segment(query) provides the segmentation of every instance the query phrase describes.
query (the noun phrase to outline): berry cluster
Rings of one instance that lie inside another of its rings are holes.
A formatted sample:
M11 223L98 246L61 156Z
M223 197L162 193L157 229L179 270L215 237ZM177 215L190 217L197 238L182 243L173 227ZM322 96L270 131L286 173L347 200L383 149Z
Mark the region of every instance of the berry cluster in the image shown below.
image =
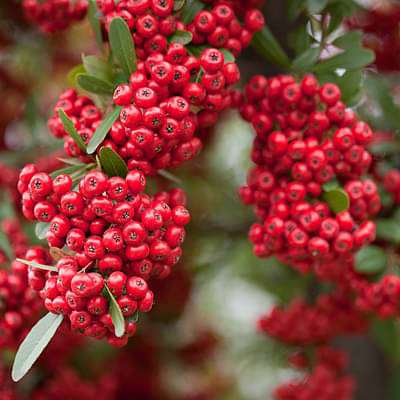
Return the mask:
M71 157L76 157L83 154L82 152L74 141L65 130L63 125L57 113L58 109L63 109L64 111L73 122L75 127L85 144L88 144L95 130L99 125L101 121L102 115L101 111L97 108L89 97L83 96L79 96L75 89L68 89L60 95L54 109L53 116L48 121L48 127L51 134L57 138L64 138L64 150L67 155Z
M14 347L21 341L29 329L32 323L38 315L41 308L41 301L34 291L28 286L28 275L26 266L18 262L14 261L11 270L0 270L0 349L7 347ZM36 248L27 249L26 256L28 258L37 251L43 251Z
M223 53L216 49L205 49L199 58L190 55L183 45L174 43L169 46L166 54L157 53L147 58L145 62L138 62L137 71L131 75L129 83L118 85L114 92L113 99L115 105L122 107L119 118L113 125L102 146L109 146L126 161L129 169L139 169L147 175L160 169L177 166L193 158L202 149L202 142L195 135L198 128L203 129L215 124L219 113L232 105L234 95L228 87L240 80L238 66L232 62L225 62ZM53 136L65 138L65 151L70 156L83 156L82 152L65 130L57 113L61 107L71 119L84 142L88 143L101 120L101 113L88 97L78 96L74 90L67 90L60 97L54 109L54 114L47 124ZM199 76L198 82L191 81L192 76Z
M340 101L341 91L336 85L328 83L320 86L315 77L307 75L298 84L293 76L280 76L268 79L262 76L254 76L246 87L246 101L241 107L241 115L253 125L256 135L251 156L256 166L250 171L246 185L239 190L244 204L254 204L256 214L262 222L254 224L250 231L250 239L254 244L254 251L260 258L275 254L283 261L298 266L330 261L347 255L373 240L375 236L375 224L366 218L380 210L380 204L375 185L370 181L360 182L360 176L369 170L372 158L366 147L372 141L373 133L367 124L361 121ZM332 182L344 186L350 198L351 205L349 210L333 214L324 198L325 185Z
M365 312L373 313L377 314L380 318L388 318L398 316L400 312L400 278L396 275L388 274L379 281L375 283L367 284L362 285L357 292L357 297L356 304L359 309Z
M320 295L314 305L309 305L302 300L297 299L293 301L284 309L276 306L265 316L260 319L258 323L260 330L286 344L305 346L327 342L334 337L338 335L359 333L364 331L367 325L365 319L355 307L350 298L343 294L338 292L331 295Z
M199 12L191 23L185 28L193 34L192 44L199 45L207 44L213 47L221 48L225 48L232 52L235 56L239 56L243 49L249 46L254 32L261 30L265 23L263 14L258 9L250 9L244 12L244 27L239 21L232 6L225 1L212 1L212 8L209 10L203 10Z
M65 248L75 254L58 260L57 273L47 272L33 268L29 273L30 286L39 292L48 310L70 316L71 328L89 336L100 338L107 336L109 343L123 346L136 329L136 324L129 320L137 311L148 312L152 308L154 296L147 283L150 278L162 279L168 276L172 266L177 263L182 253L181 246L185 236L184 226L190 221L190 215L184 206L186 201L184 192L178 189L159 193L153 197L143 194L146 184L145 176L137 170L130 171L125 179L117 177L109 178L99 171L88 172L79 182L77 191L72 191L72 177L63 174L53 179L47 174L38 172L34 165L29 164L21 172L18 186L23 194L23 212L28 219L51 223L46 237L50 247ZM109 302L103 294L105 284L115 297L126 320L126 335L122 338L115 337L109 311ZM38 254L34 261L40 264L47 264L42 255Z
M353 379L347 375L345 375L345 371L347 364L345 353L326 347L319 347L316 353L315 364L311 373L307 375L301 380L296 380L292 382L281 385L275 391L274 395L277 400L328 400L332 399L339 400L352 400L355 385Z
M88 0L23 0L23 8L27 19L33 24L38 26L43 32L50 33L63 30L69 27L71 24L84 18L86 14L88 6Z

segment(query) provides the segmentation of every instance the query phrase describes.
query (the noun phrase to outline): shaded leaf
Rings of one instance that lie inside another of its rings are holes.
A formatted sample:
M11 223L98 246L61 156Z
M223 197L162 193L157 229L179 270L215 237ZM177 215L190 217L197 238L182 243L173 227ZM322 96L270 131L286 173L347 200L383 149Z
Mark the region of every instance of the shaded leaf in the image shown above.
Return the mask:
M326 201L329 207L333 212L338 213L346 210L349 208L350 202L348 194L342 189L340 188L336 188L331 190L326 191L323 193L323 197L324 201Z
M73 165L69 166L64 168L53 171L50 175L53 179L62 174L71 174L80 170L87 167L87 164L79 163L81 164Z
M375 58L374 52L372 50L361 48L352 48L351 50L347 50L342 53L332 57L317 64L311 69L315 72L330 72L334 71L339 68L348 69L352 70L361 68L372 63Z
M307 0L307 9L310 14L317 14L321 12L327 5L329 1L330 0Z
M95 35L96 42L100 50L104 49L103 48L103 44L101 27L99 18L100 14L100 12L97 7L96 0L89 0L88 12L88 16L89 22L93 31Z
M83 64L79 64L70 70L67 75L67 80L70 86L76 87L77 86L77 82L76 81L79 74L85 73L85 66L84 68Z
M320 48L318 47L313 47L308 49L297 57L293 62L293 67L297 69L304 70L306 70L312 67L318 60L320 53Z
M109 38L111 49L114 57L124 72L127 79L132 73L136 71L136 54L133 40L132 35L126 22L120 17L116 17L110 22Z
M222 49L219 49L224 56L224 62L225 64L231 62L235 62L236 60L234 55L228 50L224 48L220 48Z
M96 94L105 95L112 95L114 90L114 86L109 82L88 74L80 74L76 77L78 86L88 92Z
M96 130L91 139L87 147L87 154L93 154L101 143L103 142L107 135L113 124L118 118L120 113L121 107L116 107L112 112L105 117L100 125Z
M187 45L187 44L191 43L192 39L193 39L193 35L191 32L187 31L177 30L173 35L168 38L168 41L171 43L179 43L183 45Z
M286 69L290 68L290 61L287 55L279 43L275 38L271 32L268 27L264 26L264 28L260 31L255 33L253 37L252 44L259 54L269 61L276 65Z
M86 151L86 146L81 137L78 133L73 123L68 117L64 111L63 109L58 109L58 114L60 118L64 128L66 131L71 137L82 151Z
M14 257L14 252L11 245L8 237L4 232L3 230L0 230L0 249L2 250L9 260L10 261L14 260L15 256Z
M109 177L118 176L125 178L128 172L128 168L124 160L115 152L111 148L107 147L103 147L100 149L99 156L100 164L102 169Z
M35 234L37 238L41 240L45 239L50 226L50 223L42 222L38 222L35 226Z
M16 260L24 264L32 267L35 268L48 271L56 272L58 271L56 267L37 263L37 262L25 260L20 258L17 258Z
M174 0L174 10L175 12L180 10L184 7L186 0Z
M361 273L368 274L375 274L381 272L386 268L387 262L387 257L385 251L381 248L377 246L371 245L370 246L366 246L359 250L355 258L355 270Z
M192 22L197 14L203 9L205 8L205 4L202 2L198 0L187 0L184 5L184 6L181 10L181 20L184 24L188 24Z
M23 378L30 369L46 347L57 331L63 320L63 315L59 315L51 313L48 313L34 325L19 347L15 357L12 369L12 379L16 382Z
M108 294L109 300L110 298L109 310L113 323L115 331L115 336L120 337L124 336L125 330L125 323L123 315L121 310L115 298L109 289L107 285L105 285L106 290Z
M394 244L400 244L400 225L398 220L392 219L378 219L376 221L377 233L377 237L384 240Z
M96 56L90 55L87 56L83 55L82 58L83 65L85 70L89 75L94 76L108 82L112 82L112 71L110 66L107 62L100 58Z

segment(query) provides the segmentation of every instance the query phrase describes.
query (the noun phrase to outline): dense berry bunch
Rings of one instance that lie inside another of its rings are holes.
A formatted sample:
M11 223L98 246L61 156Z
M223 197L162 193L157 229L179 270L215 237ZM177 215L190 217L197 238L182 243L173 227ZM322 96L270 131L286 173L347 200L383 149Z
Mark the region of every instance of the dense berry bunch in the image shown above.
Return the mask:
M275 391L275 399L280 400L329 400L333 399L338 400L349 400L353 399L354 385L354 380L345 373L347 361L344 353L327 347L322 347L317 350L315 364L311 373L307 375L302 379L281 385Z
M202 142L195 135L198 130L207 128L215 123L220 112L231 105L233 93L228 88L239 80L240 76L236 63L231 62L224 63L224 54L216 49L205 49L199 58L190 55L183 45L175 43L169 46L165 56L160 53L154 54L143 62L138 62L137 71L131 75L129 83L118 85L113 95L114 105L122 107L119 118L113 125L103 145L110 147L126 160L129 169L139 169L146 174L153 174L156 170L179 165L193 158L202 149ZM74 90L67 90L60 97L55 107L53 116L47 123L53 136L65 138L65 151L70 156L83 156L82 152L65 130L57 113L61 107L71 119L84 142L88 143L101 121L101 114L97 107L86 97L78 96ZM198 76L198 82L194 82L192 78Z
M11 270L0 270L0 349L7 347L13 347L17 345L25 335L29 329L32 323L38 315L41 308L41 303L40 299L34 291L28 286L28 275L26 266L18 262L14 261ZM41 252L44 250L37 248L32 248L27 250L25 255L27 259L37 252Z
M168 43L167 39L173 35L177 30L184 30L184 24L174 14L174 0L138 0L134 1L128 0L121 0L118 3L112 0L97 0L98 7L102 14L101 20L107 32L113 18L119 17L123 18L132 32L136 51L138 57L143 60L153 53L165 53L168 47Z
M168 40L177 31L190 31L193 35L193 45L207 44L213 47L229 49L235 55L239 55L242 49L250 44L253 33L261 29L265 22L262 14L259 10L247 7L244 13L244 27L240 22L231 4L225 1L215 1L210 4L210 10L203 10L196 14L193 21L187 25L182 22L180 12L174 12L174 0L148 0L134 1L122 0L117 4L109 0L97 0L97 4L103 15L102 20L105 30L109 31L109 26L113 18L120 17L124 19L132 32L138 57L142 60L155 53L166 54L168 47Z
M287 344L304 346L321 343L325 343L337 335L350 334L356 334L364 331L367 325L366 321L360 313L354 306L350 298L340 292L330 295L320 295L314 305L309 305L302 300L297 299L291 302L286 308L282 308L275 306L268 314L259 320L259 329L282 342Z
M26 17L31 23L38 26L43 32L50 33L63 30L69 27L71 24L84 18L86 14L88 6L88 0L23 0L23 6Z
M254 244L254 250L257 255L263 257L274 254L291 265L317 263L345 256L373 240L375 236L375 225L367 217L379 211L380 203L376 186L371 180L361 181L360 176L369 170L372 158L366 147L372 139L373 133L367 124L357 120L354 113L346 108L340 100L341 93L337 85L327 83L321 87L313 76L307 76L299 83L291 76L280 76L268 79L262 76L254 76L246 88L246 101L240 109L245 120L251 121L256 132L252 153L252 159L256 166L250 171L246 185L241 188L240 193L244 204L254 204L257 215L261 221L250 229L250 239ZM350 198L350 209L335 214L324 200L325 185L334 182L344 187Z
M63 109L64 111L73 122L84 143L88 144L95 130L101 122L102 114L100 110L96 107L91 99L85 96L79 96L74 89L68 89L60 95L54 109L53 115L48 121L48 128L53 136L59 138L64 138L64 149L66 154L71 157L75 157L83 154L73 139L68 134L65 130L56 110Z
M199 45L207 44L213 47L221 48L225 48L232 52L237 57L244 48L248 47L252 39L254 32L259 31L263 27L265 22L263 14L258 9L249 9L244 11L244 25L241 24L232 5L225 1L212 1L212 8L200 11L186 29L193 34L192 44Z
M102 295L105 283L115 296L124 316L129 319L136 311L149 312L153 304L153 293L146 282L153 277L162 279L168 276L172 266L177 263L182 253L181 246L185 236L185 226L191 217L184 206L186 201L184 192L177 189L168 192L161 192L153 197L143 194L146 184L145 176L137 170L130 171L125 179L117 177L109 178L99 171L88 172L79 182L77 191L72 190L72 178L68 175L60 175L53 180L48 174L38 172L33 164L29 164L21 171L19 187L23 192L23 211L27 218L50 223L47 238L50 247L66 248L76 255L62 258L58 261L56 274L36 269L30 271L29 280L32 287L39 291L48 310L69 316L72 329L97 338L108 337L110 343L117 345L125 344L129 335L134 334L136 326L134 322L126 320L128 334L121 339L114 337L107 298ZM46 264L39 254L34 261L40 264Z

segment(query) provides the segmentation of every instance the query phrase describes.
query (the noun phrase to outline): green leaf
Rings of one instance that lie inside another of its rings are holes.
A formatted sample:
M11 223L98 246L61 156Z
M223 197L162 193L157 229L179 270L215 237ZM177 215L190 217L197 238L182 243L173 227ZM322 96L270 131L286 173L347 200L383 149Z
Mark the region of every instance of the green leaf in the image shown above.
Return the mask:
M139 319L139 310L137 310L133 315L127 318L127 321L130 322L137 323Z
M386 268L387 262L387 257L385 251L381 248L377 246L372 245L364 247L356 254L355 259L355 270L361 273L368 274L374 274L382 272Z
M330 72L334 71L339 68L350 70L358 69L370 64L374 61L375 57L374 52L368 49L360 48L354 48L346 50L342 53L332 57L317 64L311 69L315 72Z
M265 26L261 31L255 33L253 37L252 44L259 54L263 56L266 60L272 62L272 63L285 69L289 68L291 63L287 55L282 48L279 43L275 38L269 28Z
M15 257L14 254L14 252L11 245L7 235L2 231L0 231L0 249L2 250L9 260L9 261L13 261Z
M57 159L62 162L68 165L79 165L83 163L78 159L76 158L66 158L58 157Z
M111 292L106 284L105 283L105 287L109 297L110 301L109 312L111 316L113 323L115 331L115 336L120 337L124 336L125 330L125 323L123 315L121 310L115 298Z
M317 61L319 57L320 53L320 47L313 47L308 49L297 57L293 62L293 67L300 70L305 71L312 67Z
M342 189L340 188L336 188L331 190L326 191L323 193L323 197L324 201L326 201L328 205L333 212L338 213L346 210L349 208L350 202L348 194Z
M377 235L378 238L389 242L395 244L400 244L400 224L398 220L392 219L376 219Z
M87 147L87 154L93 154L101 143L103 142L107 135L113 124L118 118L120 113L121 107L116 107L109 115L105 117L100 125L96 130L89 143Z
M191 43L192 39L193 39L193 35L191 32L187 31L177 30L173 35L168 38L168 41L171 43L179 43L183 45L187 45L187 44Z
M67 80L70 86L76 87L77 86L77 82L76 81L79 74L85 73L85 69L83 65L84 64L79 64L71 69L68 73L67 76Z
M174 0L174 10L175 12L179 11L184 7L186 0Z
M192 22L197 14L203 9L205 8L205 4L202 2L198 0L187 0L184 6L181 10L181 21L186 25Z
M112 20L110 24L109 37L111 49L114 57L121 67L127 80L131 74L136 71L136 54L133 40L132 35L126 22L120 17L117 17Z
M219 49L224 56L224 61L225 65L226 63L235 62L236 60L234 55L228 50L224 48L220 48L222 49Z
M327 5L329 1L330 0L307 0L307 9L308 11L311 15L320 13Z
M342 49L346 49L346 50L357 47L360 47L362 42L362 33L359 31L351 31L346 33L338 38L333 42L333 45Z
M89 55L88 56L82 55L82 62L86 72L90 75L108 82L112 82L112 71L110 65L105 61L97 56Z
M34 325L19 347L14 360L11 374L13 381L17 382L23 378L30 369L46 347L57 331L63 320L63 315L58 314L48 313Z
M103 50L103 46L102 33L99 17L100 16L100 12L97 7L96 0L89 0L88 15L89 22L93 31L95 35L96 42L98 46L101 51Z
M128 172L127 166L124 160L116 153L112 149L108 147L101 147L99 154L99 158L102 170L106 173L109 177L118 176L125 178Z
M78 74L76 80L77 78L77 83L80 88L88 92L96 94L105 95L112 95L114 90L114 86L109 82L88 74Z
M37 262L25 260L20 258L17 258L16 260L24 264L32 267L35 268L48 271L56 272L58 271L56 267L54 266L50 266L42 264L37 263Z
M37 222L35 226L35 234L37 238L41 240L45 239L50 226L50 223L44 222Z
M380 348L390 360L394 361L398 361L397 357L399 356L399 338L398 323L394 319L390 319L384 320L376 319L371 322L370 329L370 333L372 337Z
M87 167L87 164L80 163L80 164L73 165L60 169L53 171L50 175L53 179L62 174L71 174Z
M78 133L73 123L68 117L64 111L63 109L58 109L58 114L60 118L64 128L69 135L70 135L77 145L82 151L86 151L86 146L81 137Z

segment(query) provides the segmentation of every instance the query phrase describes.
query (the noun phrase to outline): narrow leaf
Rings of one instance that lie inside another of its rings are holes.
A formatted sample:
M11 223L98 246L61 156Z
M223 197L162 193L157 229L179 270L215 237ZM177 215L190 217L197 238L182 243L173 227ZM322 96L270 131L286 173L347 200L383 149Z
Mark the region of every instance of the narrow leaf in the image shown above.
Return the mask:
M100 22L99 20L100 12L97 7L96 0L89 0L88 14L88 18L92 29L95 35L96 42L98 46L101 51L103 50L103 44L101 27Z
M87 147L87 154L93 154L101 143L103 142L112 126L119 116L122 107L116 107L109 115L105 117L100 125L96 130L89 143Z
M64 127L66 131L72 138L78 146L82 151L86 151L86 146L81 137L78 133L73 123L68 117L64 111L63 109L58 109L58 114Z
M381 247L371 245L364 247L356 254L355 261L355 270L362 273L369 274L375 274L381 272L386 268L387 262L387 257L385 252Z
M84 73L85 73L85 69L83 65L84 64L79 64L71 69L68 73L67 76L67 80L70 86L76 87L77 85L76 79L79 74Z
M187 45L187 44L191 43L192 39L193 39L193 35L191 32L187 31L177 30L173 35L168 38L168 41L171 43L179 43L183 45Z
M57 331L63 320L63 315L60 315L49 313L35 324L20 346L15 357L12 369L12 379L16 382L23 378L30 369L46 347Z
M327 5L329 0L307 0L307 7L308 11L311 15L320 13Z
M185 4L181 10L181 19L184 24L188 24L192 22L197 14L203 9L205 8L205 4L202 2L198 0L187 0Z
M85 71L83 71L90 75L106 81L108 82L112 82L112 75L111 66L103 59L96 56L90 55L86 56L82 54L82 60Z
M112 149L108 147L103 147L100 149L99 156L100 164L102 169L109 177L118 176L125 178L128 172L128 168L124 160L116 153Z
M46 238L46 235L49 229L50 225L50 223L44 222L38 222L35 227L35 233L38 239L42 240Z
M50 175L53 179L62 174L71 174L80 170L86 167L87 165L88 164L79 163L81 164L71 165L69 166L64 168L53 171Z
M400 244L400 226L399 222L394 219L376 219L377 235L378 238L389 242L397 245Z
M297 57L293 62L293 67L297 69L303 70L303 71L308 69L314 65L317 61L319 57L320 53L320 48L318 47L313 47L308 49Z
M223 53L224 57L224 62L225 64L231 62L235 62L235 56L228 50L224 48L220 48L222 49L218 49Z
M174 12L179 11L184 7L185 3L186 0L175 0L174 3Z
M136 70L136 54L133 40L132 35L126 22L122 18L118 17L112 20L110 24L109 37L111 49L114 57L121 67L125 74L127 79Z
M68 165L78 165L83 163L78 159L74 158L66 158L58 157L57 159L62 162Z
M15 256L14 257L14 252L11 245L7 235L2 231L0 231L0 248L5 254L9 260L10 261L14 260Z
M107 285L105 285L106 290L108 294L110 301L109 313L110 313L114 326L115 332L115 336L120 337L124 336L125 330L125 323L123 315L121 310L115 298L109 289Z
M262 30L254 34L252 44L259 54L269 61L276 65L286 69L290 68L290 62L289 58L273 35L269 28L265 26Z
M101 95L112 95L114 90L114 86L110 83L106 81L91 75L87 74L79 74L77 77L77 83L80 88L88 92Z
M167 179L175 183L180 184L182 183L181 179L177 177L173 174L163 169L158 171L158 174L166 179Z
M48 271L56 272L58 271L56 267L54 266L50 266L42 264L37 263L33 261L24 260L24 259L17 258L16 260L26 265L30 266L34 268L40 269Z
M327 202L329 207L333 212L338 213L346 210L349 208L350 202L348 195L344 190L340 188L336 188L325 192L323 194L323 199Z
M368 49L360 48L351 48L353 49L346 50L342 53L321 62L315 65L312 69L315 72L329 72L334 71L339 68L341 68L353 70L361 68L372 63L375 59L374 52Z

